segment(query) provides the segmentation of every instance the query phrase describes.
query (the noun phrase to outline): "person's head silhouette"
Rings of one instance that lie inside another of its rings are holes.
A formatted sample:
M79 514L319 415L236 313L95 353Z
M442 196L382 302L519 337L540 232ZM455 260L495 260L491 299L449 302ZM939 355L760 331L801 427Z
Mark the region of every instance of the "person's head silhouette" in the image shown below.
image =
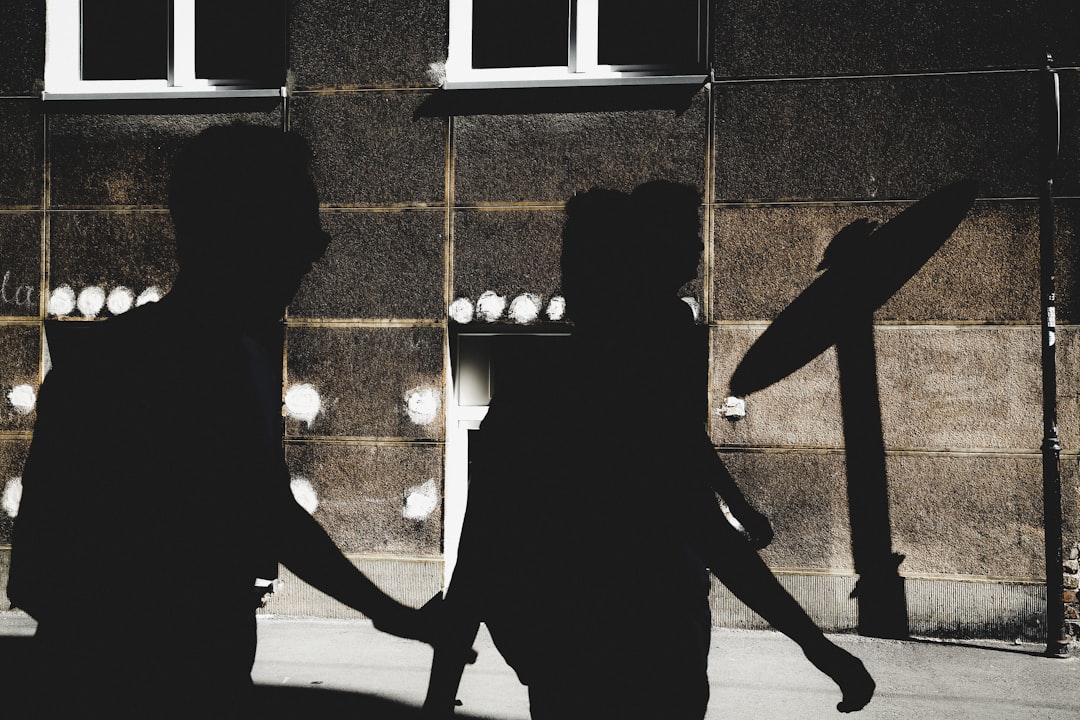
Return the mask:
M561 261L562 279L562 290L567 303L567 312L577 325L599 324L617 310L618 298L628 291L625 262L631 199L624 193L598 188L587 191L575 194L566 204Z
M654 181L641 185L630 194L598 188L576 194L567 202L563 238L562 267L562 289L567 301L567 313L576 323L591 326L599 323L631 320L635 312L632 308L671 298L681 286L695 277L702 249L699 215L700 195L691 187L667 181Z
M209 298L214 298L213 310L245 325L280 319L304 275L326 250L329 237L320 227L317 196L309 169L311 153L303 138L274 128L236 124L209 128L186 142L174 161L169 190L169 206L176 232L176 252L180 270L176 284L184 298L205 307Z
M703 248L699 215L701 197L697 190L687 185L661 180L639 185L631 194L633 213L632 229L641 291L653 297L671 297L683 285L697 277L697 270Z

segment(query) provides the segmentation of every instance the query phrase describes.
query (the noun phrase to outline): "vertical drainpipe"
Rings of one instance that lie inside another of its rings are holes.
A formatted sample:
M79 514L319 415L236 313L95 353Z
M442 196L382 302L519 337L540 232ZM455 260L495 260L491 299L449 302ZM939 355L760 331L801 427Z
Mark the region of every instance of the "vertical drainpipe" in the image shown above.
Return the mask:
M1052 58L1048 53L1040 82L1039 136L1041 178L1039 222L1040 234L1040 286L1042 306L1042 357L1043 423L1044 437L1042 449L1046 590L1047 656L1064 657L1068 655L1068 641L1065 634L1063 591L1063 569L1062 510L1060 472L1060 443L1057 424L1056 309L1054 238L1053 178L1060 145L1060 96L1058 76L1052 68Z

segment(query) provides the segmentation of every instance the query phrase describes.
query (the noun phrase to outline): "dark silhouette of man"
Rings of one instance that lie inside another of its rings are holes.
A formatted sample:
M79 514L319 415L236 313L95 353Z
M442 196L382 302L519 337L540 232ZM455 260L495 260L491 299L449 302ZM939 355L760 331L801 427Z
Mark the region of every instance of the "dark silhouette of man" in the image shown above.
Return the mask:
M281 442L280 358L266 338L280 337L280 321L303 276L325 252L329 238L321 229L307 146L298 136L265 127L235 125L210 129L187 141L175 161L169 192L179 270L171 291L158 303L148 304L101 323L82 325L54 349L54 365L41 389L34 435L23 477L24 493L14 531L9 593L13 603L37 619L38 674L45 688L34 701L41 716L238 718L246 713L256 641L254 584L263 569L281 562L306 582L372 618L377 628L405 637L430 641L437 605L421 611L401 605L376 587L344 557L322 528L292 497Z
M690 308L675 293L696 274L701 252L698 193L684 186L658 181L641 186L631 195L596 189L570 199L564 231L562 287L574 326L570 350L542 374L530 374L521 382L498 386L470 457L469 499L455 573L445 601L446 636L436 648L425 709L434 717L452 715L457 686L480 621L487 624L497 647L528 687L533 720L611 717L638 720L701 720L708 704L707 658L710 641L709 570L761 616L798 643L810 660L838 683L844 693L840 711L858 710L869 701L875 685L860 661L829 641L774 577L753 548L765 546L773 537L769 522L748 503L717 456L705 431L702 386L708 364ZM726 519L715 499L718 492L747 533L741 534Z

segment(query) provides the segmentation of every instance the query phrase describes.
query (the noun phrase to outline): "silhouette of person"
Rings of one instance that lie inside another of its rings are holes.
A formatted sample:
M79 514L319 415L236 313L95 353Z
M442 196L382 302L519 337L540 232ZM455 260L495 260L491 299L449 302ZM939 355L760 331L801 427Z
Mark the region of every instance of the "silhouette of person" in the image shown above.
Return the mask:
M697 192L684 186L655 181L628 195L596 188L567 202L563 255L563 290L574 326L570 355L546 372L497 389L471 453L469 499L456 570L444 604L447 627L436 648L425 708L434 717L452 714L459 680L480 622L486 622L497 647L528 688L532 718L703 718L708 701L707 659L711 627L708 599L710 570L743 601L799 644L809 659L838 683L843 692L840 711L858 710L869 701L875 685L860 661L829 641L776 580L753 548L766 545L773 535L767 519L750 506L718 458L705 431L700 388L707 367L691 309L674 293L695 275L701 252ZM724 517L714 494L718 492L747 533L743 536Z
M9 591L12 603L36 618L40 680L50 686L36 698L41 716L238 718L245 713L256 641L254 583L262 568L281 562L306 582L372 618L377 628L403 637L432 640L438 605L415 611L383 593L345 558L322 528L292 497L281 441L280 359L266 346L266 338L280 337L281 319L303 276L325 252L330 237L320 229L316 192L308 168L310 152L298 136L275 129L237 124L209 129L187 141L175 160L169 191L179 272L165 298L71 334L67 356L59 352L40 393L37 422L23 476L24 494L14 529Z

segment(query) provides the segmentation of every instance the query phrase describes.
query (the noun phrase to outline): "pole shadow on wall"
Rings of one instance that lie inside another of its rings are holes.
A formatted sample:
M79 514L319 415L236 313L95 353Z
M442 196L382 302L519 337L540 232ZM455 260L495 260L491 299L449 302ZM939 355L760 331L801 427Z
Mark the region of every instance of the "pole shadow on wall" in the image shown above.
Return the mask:
M863 218L843 228L828 245L818 269L826 271L783 311L748 351L731 376L730 394L742 397L765 388L795 372L830 347L836 345L844 432L852 553L858 580L852 595L858 602L858 632L863 635L887 638L907 638L908 622L903 580L898 571L904 556L892 552L885 451L879 398L872 314L913 277L947 240L975 202L976 184L972 181L962 181L935 191L882 226Z

